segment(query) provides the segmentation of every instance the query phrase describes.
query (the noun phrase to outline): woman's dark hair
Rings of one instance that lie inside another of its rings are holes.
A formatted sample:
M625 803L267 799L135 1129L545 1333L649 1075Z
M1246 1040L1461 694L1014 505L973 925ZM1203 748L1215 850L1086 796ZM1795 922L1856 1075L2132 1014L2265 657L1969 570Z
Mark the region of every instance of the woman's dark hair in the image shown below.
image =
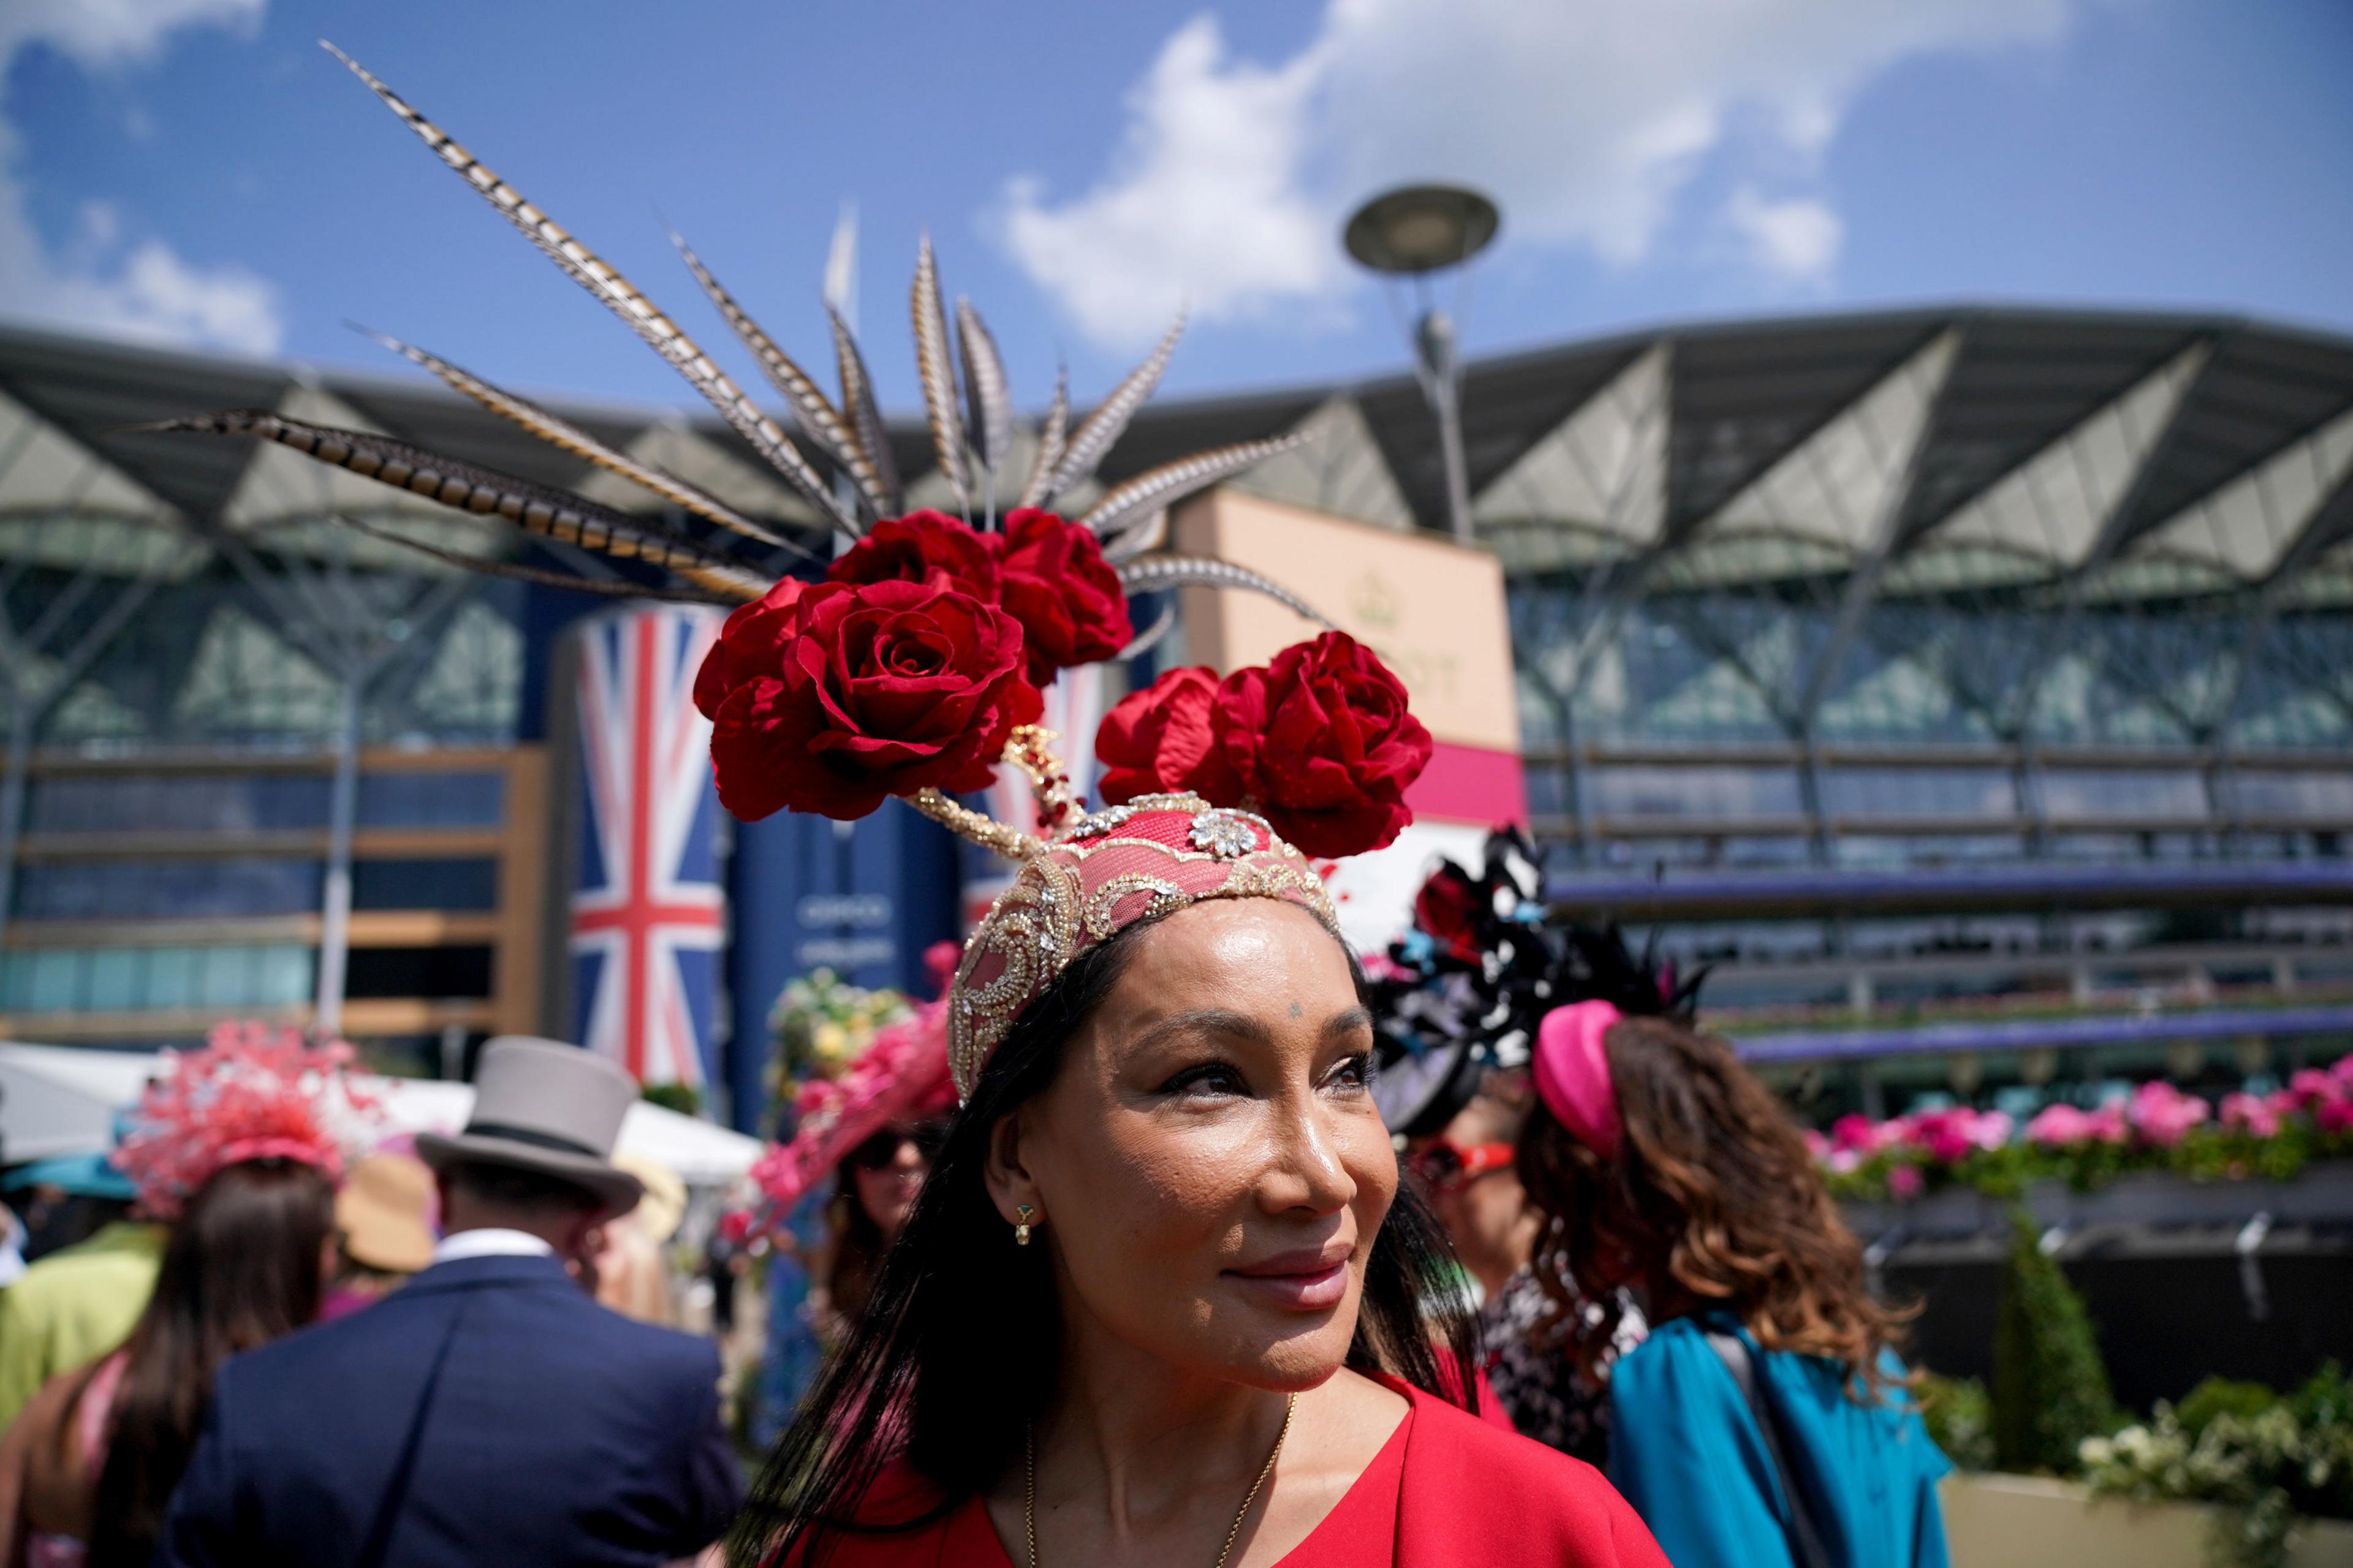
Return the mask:
M1590 1373L1605 1364L1621 1316L1620 1288L1640 1281L1671 1302L1682 1296L1733 1312L1765 1348L1822 1357L1843 1364L1858 1399L1884 1391L1882 1352L1896 1344L1903 1314L1876 1301L1866 1287L1861 1246L1843 1224L1791 1117L1721 1039L1675 1017L1627 1016L1608 1029L1603 1043L1625 1130L1620 1154L1608 1162L1565 1129L1539 1100L1518 1142L1517 1167L1531 1204L1541 1215L1534 1272L1555 1303L1553 1325L1566 1331L1572 1355Z
M794 1421L774 1447L730 1538L730 1561L738 1565L820 1563L845 1534L913 1528L930 1521L991 1485L1021 1453L1026 1426L1051 1400L1060 1346L1060 1313L1047 1248L1017 1249L983 1183L992 1131L1003 1118L1050 1087L1071 1040L1109 996L1150 921L1141 921L1073 961L1018 1017L955 1118L898 1240L886 1255L867 1310L829 1359ZM1475 1365L1475 1331L1461 1274L1441 1230L1402 1183L1371 1250L1349 1365L1383 1372L1459 1404L1473 1400L1458 1370ZM863 1505L871 1484L888 1460L902 1456L930 1489L881 1519ZM1366 983L1350 957L1359 995Z
M106 1454L96 1493L95 1523L88 1558L90 1568L144 1568L153 1552L172 1493L185 1471L208 1405L214 1373L227 1358L282 1336L317 1317L326 1245L334 1233L333 1188L317 1169L295 1161L259 1160L228 1165L216 1173L191 1197L166 1240L153 1296L127 1341L128 1361L112 1405Z

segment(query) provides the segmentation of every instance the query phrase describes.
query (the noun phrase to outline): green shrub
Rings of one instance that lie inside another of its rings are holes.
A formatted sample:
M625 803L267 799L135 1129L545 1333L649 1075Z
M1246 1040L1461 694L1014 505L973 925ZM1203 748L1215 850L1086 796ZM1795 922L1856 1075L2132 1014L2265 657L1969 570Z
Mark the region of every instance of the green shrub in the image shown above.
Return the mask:
M1975 1471L1991 1470L1995 1464L1991 1401L1983 1383L1976 1379L1949 1379L1932 1373L1921 1373L1915 1391L1925 1426L1940 1450L1961 1470Z
M2150 1420L2082 1445L2084 1477L2095 1493L2150 1501L2194 1501L2219 1505L2209 1560L2226 1568L2283 1568L2294 1530L2304 1518L2353 1516L2353 1392L2340 1368L2332 1362L2291 1396L2279 1397L2256 1385L2209 1380L2178 1408L2159 1402Z
M2119 1420L2094 1328L2083 1302L2054 1258L2042 1252L2032 1217L2021 1208L2012 1211L2012 1234L1997 1318L1991 1397L1993 1448L2000 1468L2063 1475L2074 1471L2083 1440L2114 1431Z
M2215 1417L2226 1415L2249 1421L2278 1402L2279 1395L2263 1384L2210 1376L2193 1388L2175 1407L2176 1420L2193 1436L2203 1433Z
M695 1116L701 1113L702 1102L701 1092L694 1086L680 1083L663 1083L641 1086L641 1098L646 1101L685 1115Z

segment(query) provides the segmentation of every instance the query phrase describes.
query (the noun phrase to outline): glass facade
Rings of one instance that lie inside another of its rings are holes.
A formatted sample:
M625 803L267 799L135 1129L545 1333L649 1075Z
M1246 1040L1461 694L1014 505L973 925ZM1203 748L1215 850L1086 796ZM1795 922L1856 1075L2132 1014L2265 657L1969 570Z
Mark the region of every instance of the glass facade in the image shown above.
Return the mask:
M1734 1021L1916 1016L1922 1008L2141 1007L2211 994L2353 995L2353 342L2237 320L1984 309L1719 324L1565 346L1467 367L1462 404L1475 533L1503 563L1533 826L1578 912L1622 919L1715 970L1709 991ZM11 625L48 628L33 665L38 745L10 916L21 923L272 919L317 909L330 795L322 757L353 700L372 762L359 790L362 835L417 836L411 854L363 842L353 890L356 921L426 910L475 921L463 941L354 952L353 995L407 1000L486 996L516 968L475 938L524 896L485 837L535 812L491 761L521 742L556 613L520 582L479 580L327 524L317 475L289 452L109 435L199 405L276 407L328 424L367 424L556 486L583 482L575 464L522 449L495 417L453 397L305 383L236 366L206 373L112 348L20 350L0 332L0 590ZM1136 422L1134 457L1303 430L1318 437L1236 481L1261 494L1397 528L1440 521L1443 471L1419 389L1403 381L1148 409ZM93 997L298 994L291 948L218 947L265 963L19 930L5 950L5 1011L101 1006ZM420 500L338 478L335 507L380 508L456 549L494 537ZM608 413L597 428L624 448L654 431L724 473L726 434ZM249 554L235 560L192 537L186 516L239 531Z
M323 773L69 773L36 779L29 792L25 830L36 834L236 834L326 829L330 821L331 781ZM503 820L505 775L500 771L443 772L364 773L357 795L355 823L360 827L496 827Z
M0 1012L43 1014L65 1012L132 1013L149 1011L276 1007L307 1003L313 994L315 954L310 947L280 944L15 949L0 954Z

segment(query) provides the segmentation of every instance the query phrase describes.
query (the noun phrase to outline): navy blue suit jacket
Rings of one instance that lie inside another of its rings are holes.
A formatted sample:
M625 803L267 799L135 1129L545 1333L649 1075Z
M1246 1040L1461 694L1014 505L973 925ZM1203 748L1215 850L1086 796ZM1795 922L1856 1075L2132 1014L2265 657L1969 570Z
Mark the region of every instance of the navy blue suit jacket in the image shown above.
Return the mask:
M721 1533L741 1500L741 1479L718 1415L716 1351L702 1340L626 1320L594 1302L552 1258L498 1255L437 1264L374 1306L232 1359L220 1369L205 1428L175 1497L154 1562L156 1568L271 1568L331 1564L400 1568L492 1564L648 1565L691 1556Z

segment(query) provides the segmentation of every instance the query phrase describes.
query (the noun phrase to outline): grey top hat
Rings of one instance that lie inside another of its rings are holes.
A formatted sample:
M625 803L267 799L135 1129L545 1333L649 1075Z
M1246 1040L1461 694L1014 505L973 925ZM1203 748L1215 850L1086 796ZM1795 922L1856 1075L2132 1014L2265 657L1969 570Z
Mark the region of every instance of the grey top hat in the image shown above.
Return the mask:
M609 1214L623 1214L637 1205L643 1193L638 1179L609 1163L627 1110L638 1097L636 1082L616 1064L575 1046L530 1037L500 1037L485 1044L476 1073L476 1101L468 1126L454 1138L422 1132L416 1139L417 1157L438 1171L458 1163L492 1163L533 1172L577 1184L603 1200Z

